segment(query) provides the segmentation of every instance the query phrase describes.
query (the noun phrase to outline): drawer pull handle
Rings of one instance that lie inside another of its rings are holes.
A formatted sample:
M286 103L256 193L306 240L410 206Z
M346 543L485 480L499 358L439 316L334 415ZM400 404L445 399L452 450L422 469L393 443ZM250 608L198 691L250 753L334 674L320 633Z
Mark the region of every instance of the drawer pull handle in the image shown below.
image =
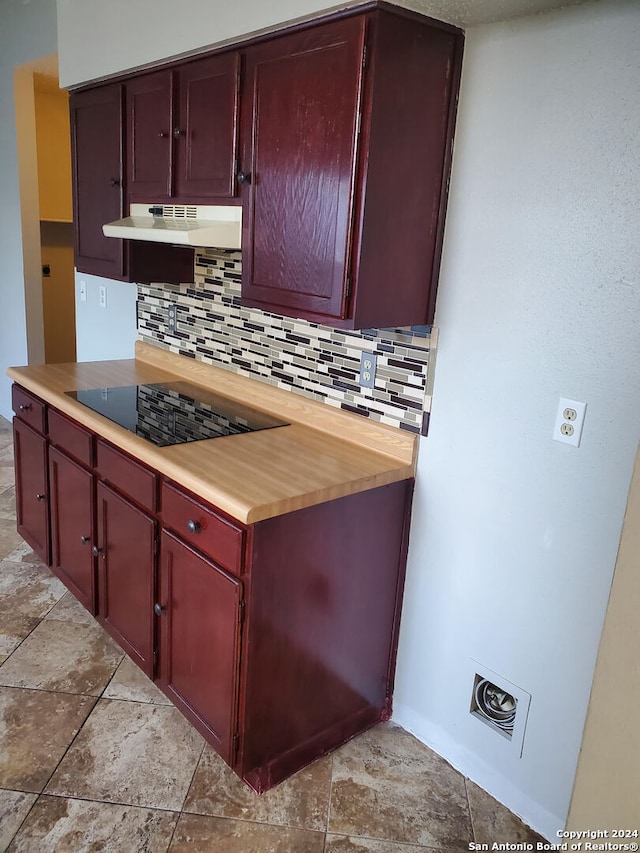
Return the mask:
M22 404L20 405L19 406L19 411L26 412L31 410L32 408L32 404Z
M80 536L82 544L85 544L90 541L90 537L88 536Z
M46 499L46 495L44 494L36 494L36 500L38 501L42 501Z
M97 557L103 553L104 549L100 547L96 546L93 546L92 551L93 556Z
M198 533L201 529L201 525L199 521L189 520L187 524L188 531L193 534Z
M161 616L166 610L166 606L164 606L158 603L154 603L154 612L157 616Z

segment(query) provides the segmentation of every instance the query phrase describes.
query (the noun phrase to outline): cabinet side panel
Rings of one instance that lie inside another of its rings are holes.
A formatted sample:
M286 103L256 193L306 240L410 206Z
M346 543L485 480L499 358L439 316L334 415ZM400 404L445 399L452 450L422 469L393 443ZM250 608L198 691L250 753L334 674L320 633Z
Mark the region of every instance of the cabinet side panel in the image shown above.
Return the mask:
M298 766L331 749L360 729L349 729L349 721L382 719L388 709L390 664L394 653L397 620L396 599L404 574L405 521L412 481L404 481L257 523L254 530L249 608L242 758L242 773L254 787L267 787L279 780L275 768L288 752L286 772L295 770L295 751L299 751Z
M440 30L380 10L374 17L363 145L369 156L358 165L363 174L364 200L358 224L359 251L354 252L356 292L356 327L399 326L432 323L442 233L455 109L460 69L462 34Z

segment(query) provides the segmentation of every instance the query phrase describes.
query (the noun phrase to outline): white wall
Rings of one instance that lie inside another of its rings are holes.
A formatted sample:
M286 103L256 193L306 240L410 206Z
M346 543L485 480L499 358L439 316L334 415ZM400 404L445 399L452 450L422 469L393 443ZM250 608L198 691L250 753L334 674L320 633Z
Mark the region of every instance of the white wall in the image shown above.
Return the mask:
M640 137L640 5L616 0L468 31L444 256L436 318L440 336L429 438L421 442L396 690L395 718L535 826L550 835L565 822L640 427L640 246L639 235ZM522 759L512 756L506 742L469 715L472 657L533 695ZM550 440L559 396L588 402L583 440L579 450Z
M337 3L326 0L279 0L267 3L254 0L236 0L232 2L216 2L213 9L211 0L189 0L188 7L178 5L172 0L110 0L109 4L101 0L58 0L59 73L61 86L70 87L86 81L108 76L126 69L144 66L167 57L182 55L211 45L223 43L241 35L269 30L292 19L308 17L333 6L347 7L363 0L347 0ZM87 36L94 33L101 33L98 40Z
M6 367L15 364L24 364L27 360L27 346L25 320L25 302L16 139L13 72L15 67L55 51L56 47L56 11L55 0L33 0L28 4L13 2L3 2L0 17L0 185L2 189L0 193L0 415L11 417L10 383L5 374Z
M134 357L134 345L137 337L136 322L136 300L137 290L135 284L112 280L75 271L76 338L77 361L105 360ZM99 302L99 286L104 286L106 290L106 308L101 308ZM85 283L86 300L80 299L81 282Z
M237 37L266 32L284 23L310 18L322 12L359 5L368 0L236 0L190 0L186 6L180 6L171 0L113 0L58 0L58 14L61 86L69 87L128 69L138 68L168 57L185 55L199 49L232 41ZM584 2L580 0L477 0L390 0L396 4L459 26L504 19L515 14L527 14L547 8Z

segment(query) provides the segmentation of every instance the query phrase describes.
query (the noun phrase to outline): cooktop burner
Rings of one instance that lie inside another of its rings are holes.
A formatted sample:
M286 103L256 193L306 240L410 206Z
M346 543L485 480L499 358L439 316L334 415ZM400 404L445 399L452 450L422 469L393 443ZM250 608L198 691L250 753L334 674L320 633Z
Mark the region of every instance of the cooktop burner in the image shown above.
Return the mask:
M158 446L168 446L176 444L256 431L287 425L287 423L243 404L185 382L172 382L81 390L65 393L89 408Z

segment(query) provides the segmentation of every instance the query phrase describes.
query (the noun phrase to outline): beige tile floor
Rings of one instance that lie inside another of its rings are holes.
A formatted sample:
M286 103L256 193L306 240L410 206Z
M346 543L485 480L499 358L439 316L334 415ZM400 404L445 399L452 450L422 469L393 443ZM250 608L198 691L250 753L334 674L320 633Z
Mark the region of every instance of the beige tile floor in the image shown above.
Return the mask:
M539 841L517 818L400 727L379 725L260 797L254 794L233 774L181 715L121 651L16 534L10 425L0 417L0 853L80 853L105 850L115 853L205 851L220 853L408 853L469 850L469 842Z

